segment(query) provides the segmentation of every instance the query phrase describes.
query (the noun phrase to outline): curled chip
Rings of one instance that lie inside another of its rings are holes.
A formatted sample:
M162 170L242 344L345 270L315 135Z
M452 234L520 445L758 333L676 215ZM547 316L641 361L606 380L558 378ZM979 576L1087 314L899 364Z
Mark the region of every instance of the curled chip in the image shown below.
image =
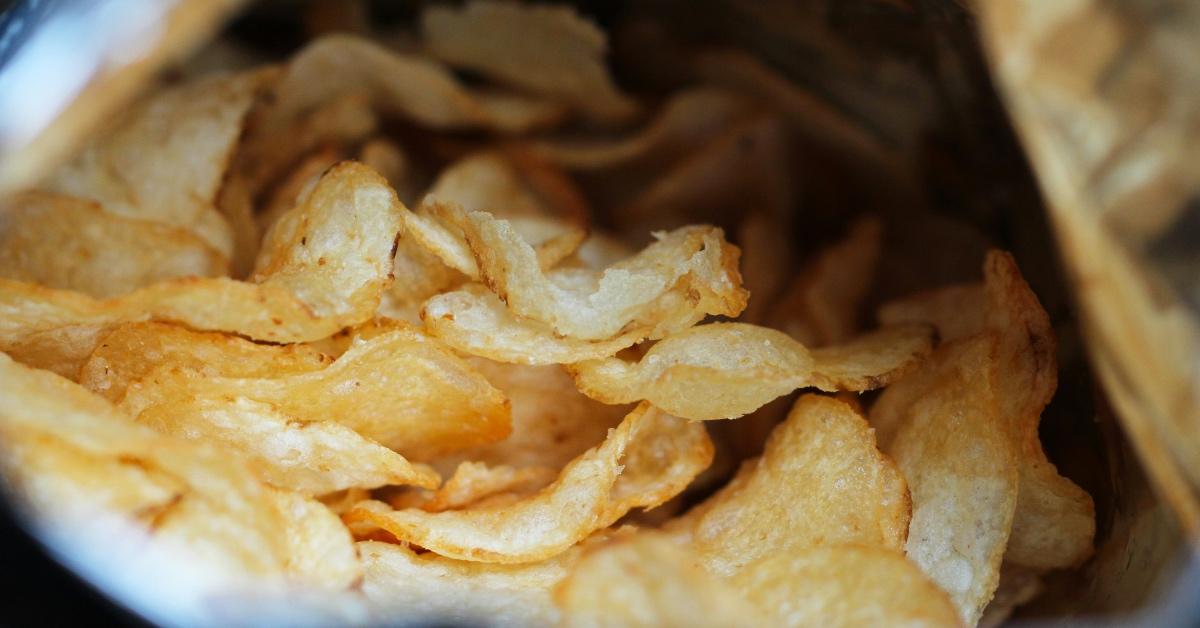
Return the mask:
M56 364L86 357L103 328L147 319L177 322L195 329L233 332L258 340L297 342L324 338L343 328L370 319L389 280L392 247L400 225L395 195L379 176L358 163L345 162L327 173L303 203L283 218L266 237L254 284L226 279L181 279L149 286L117 298L98 300L80 294L0 279L0 306L7 314L0 322L0 350L37 357L37 364ZM83 328L91 332L59 343L58 354L34 352L33 347L47 334L60 334L61 328Z
M844 240L821 251L796 278L772 309L767 323L814 347L846 342L858 333L859 310L873 282L882 240L882 224L877 218L862 218L854 223ZM929 323L923 320L889 321L884 324L915 323Z
M534 144L531 149L548 160L574 170L600 170L633 164L651 167L658 163L675 161L690 151L695 150L746 114L750 109L749 103L733 92L707 87L699 87L682 91L669 99L651 122L633 135L619 139L600 138L596 139L547 141Z
M603 539L629 533L618 531L600 533L547 560L530 564L505 565L454 560L429 552L418 554L407 546L369 541L356 544L364 566L363 591L370 603L382 613L399 612L408 620L465 623L485 622L497 626L551 626L559 622L560 614L552 599L552 588L563 579L588 547Z
M1001 562L1011 532L1018 493L1018 478L1015 451L1000 412L998 394L1002 372L998 359L998 339L990 333L941 345L917 371L889 387L876 405L892 409L898 415L896 432L886 450L894 457L908 482L912 498L913 512L906 549L908 556L938 585L949 594L965 623L974 626L997 587Z
M481 463L463 462L456 469L451 477L425 502L419 507L429 512L436 512L461 509L498 494L507 493L528 494L536 491L551 483L557 475L557 471L549 467L528 467L516 468L504 465L490 467Z
M577 628L607 626L662 626L666 625L723 627L743 625L764 625L763 616L731 587L694 565L689 555L670 541L653 533L640 533L612 540L590 549L555 590L555 600L564 616L561 625Z
M1039 417L1058 386L1054 334L1048 317L1009 254L991 250L984 261L984 284L963 284L923 293L885 305L879 313L884 320L926 321L936 325L944 342L992 331L1000 336L997 391L1002 419L1008 427L1016 451L1020 482L1013 528L1004 561L1039 569L1055 569L1078 565L1091 555L1095 526L1095 511L1091 496L1068 479L1060 475L1043 450L1038 432ZM879 407L877 427L891 431L898 419L899 393L882 397L894 399Z
M779 626L813 626L846 627L893 625L902 626L955 627L963 625L950 599L911 562L895 550L869 546L839 545L830 547L820 547L769 555L749 565L731 581L753 606L768 618L763 624Z
M130 576L160 579L172 595L173 611L198 614L201 598L221 592L276 586L291 582L344 586L344 578L315 574L303 567L305 548L291 543L304 535L280 534L295 523L278 506L269 489L261 485L239 462L205 446L178 441L131 422L105 400L54 374L27 368L0 355L0 464L13 487L45 524L49 536L105 566L119 562L130 569ZM190 564L186 585L168 576L182 558ZM337 564L331 563L331 573L348 572Z
M447 7L432 7L425 10L420 21L424 44L432 54L450 64L472 70L522 89L564 101L590 117L606 121L619 121L637 112L637 105L614 84L605 67L603 56L607 47L605 33L567 7L531 6L481 0L475 0L460 10Z
M243 458L260 479L271 485L309 495L319 495L350 488L374 488L386 485L410 485L435 489L441 477L428 466L411 463L399 454L359 434L346 426L330 421L303 422L278 410L274 405L245 398L223 399L194 396L187 386L178 384L185 376L176 369L153 372L134 386L122 407L134 415L138 422L182 439L204 441L220 445L225 451Z
M171 324L150 322L121 325L104 336L79 372L79 384L117 404L123 399L129 385L143 378L158 366L165 364L199 370L204 374L240 377L269 377L317 370L331 364L332 358L304 345L264 345L221 333L195 332Z
M518 563L538 561L559 554L596 531L609 526L633 508L658 506L680 492L711 462L713 450L704 427L666 414L644 403L628 415L603 443L570 462L551 485L531 496L505 506L433 513L415 509L389 511L358 506L347 515L348 522L365 521L378 526L401 540L415 544L447 557L485 562Z
M454 204L469 210L487 211L497 216L510 219L518 216L547 217L559 215L555 208L548 205L523 179L515 164L498 151L485 151L472 154L452 164L441 172L426 194L424 203L432 202Z
M284 134L297 119L331 101L353 94L366 94L375 108L407 118L420 125L440 129L490 128L505 132L520 132L558 122L564 110L558 103L512 94L473 92L461 84L450 71L437 63L421 57L398 54L367 40L347 35L330 35L312 42L290 60L274 89L274 102L261 113L261 119L248 141L260 145Z
M205 77L161 91L130 111L115 127L89 144L70 162L49 178L48 187L54 191L98 202L106 211L124 216L158 222L190 231L229 260L233 255L233 242L230 227L216 207L217 197L246 116L269 71Z
M347 589L362 580L363 568L354 547L354 542L349 532L334 513L319 501L289 491L269 490L270 499L284 521L282 532L289 551L288 570L306 582L317 583L329 589Z
M876 449L874 436L865 419L850 405L829 397L809 393L798 400L786 420L774 430L761 457L747 462L727 485L683 516L668 523L665 528L686 545L709 571L722 576L734 575L759 558L813 546L838 543L854 543L901 550L909 527L910 501L904 478L894 464Z
M399 327L353 345L331 365L320 370L269 377L220 377L184 369L162 370L130 388L124 406L136 416L143 409L158 403L161 395L179 394L196 399L222 400L242 399L269 404L292 421L310 422L331 421L413 459L426 459L462 448L499 440L510 432L510 415L507 399L472 368L435 341L415 330Z
M404 211L406 235L426 250L436 255L446 265L474 280L486 279L476 262L476 257L465 238L461 227L466 215L463 209L454 203L425 203L415 212ZM543 217L517 217L507 220L494 219L488 212L470 212L474 215L485 216L509 227L518 239L513 245L532 248L539 268L543 270L551 268L574 252L587 236L585 230L557 220Z
M724 241L721 230L710 227L690 227L657 235L657 241L639 253L598 273L572 267L544 273L536 254L507 221L499 220L484 212L466 212L445 206L436 216L446 240L452 240L455 231L461 232L477 265L479 276L506 304L514 315L549 326L558 335L581 340L609 340L621 334L639 334L643 337L656 337L690 326L708 314L737 315L745 306L747 297L737 270L738 249ZM456 316L449 312L439 315L446 320L440 328L453 327ZM460 244L454 243L455 255L465 260Z
M569 367L581 392L606 403L626 403L644 399L678 416L695 420L731 418L746 414L777 398L799 388L812 386L829 391L845 390L860 391L884 386L912 368L931 348L931 329L921 325L884 328L845 344L810 351L780 331L742 323L716 323L698 326L673 334L655 345L635 364L616 357L578 363Z
M531 366L504 364L475 357L468 362L511 401L512 431L504 440L462 450L430 462L446 476L462 463L469 462L496 467L513 467L520 473L526 468L545 468L558 470L582 453L604 441L609 429L616 427L632 407L623 405L617 406L601 404L581 394L575 387L569 376L556 366Z
M116 296L156 282L187 276L208 277L227 274L229 260L190 231L158 222L110 213L91 202L46 192L28 192L6 199L0 206L0 277L39 284L51 288L79 291L96 297Z

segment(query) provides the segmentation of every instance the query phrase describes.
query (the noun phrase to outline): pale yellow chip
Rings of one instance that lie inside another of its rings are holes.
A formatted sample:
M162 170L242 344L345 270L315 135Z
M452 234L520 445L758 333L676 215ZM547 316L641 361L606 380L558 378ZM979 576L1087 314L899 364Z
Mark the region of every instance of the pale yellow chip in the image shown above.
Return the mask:
M426 202L453 203L471 211L487 211L498 217L509 218L520 216L542 217L555 215L555 211L536 195L523 180L515 165L499 151L484 151L471 154L453 163L441 172L426 194Z
M579 455L603 442L610 428L615 428L633 407L626 405L608 405L597 402L580 393L568 375L558 366L530 366L499 363L480 358L474 358L467 361L510 400L512 415L512 433L503 440L463 450L431 462L443 475L449 475L461 463L474 462L496 467L512 467L519 471L528 468L548 468L557 471Z
M1017 608L1038 596L1044 589L1042 571L1009 563L1004 563L1001 568L999 584L993 597L985 609L977 625L981 628L998 628L1006 623L1011 615Z
M337 515L319 501L290 491L270 490L269 497L284 523L282 531L288 551L287 570L306 583L318 584L329 589L346 589L360 582L363 576L363 568L356 551L352 537Z
M1005 561L1038 569L1066 568L1080 564L1091 555L1095 526L1095 511L1091 496L1059 473L1044 453L1038 432L1041 412L1053 396L1057 383L1057 367L1053 332L1048 316L1023 278L1011 254L992 250L985 259L983 284L963 284L922 293L887 304L878 313L882 320L924 321L936 325L944 342L979 334L990 329L999 335L999 366L997 388L1001 415L1008 426L1016 448L1020 478L1018 504ZM902 399L885 394L878 412L872 411L872 420L880 430L894 431Z
M500 627L554 626L560 620L560 614L552 599L552 588L567 575L569 569L595 540L588 539L547 560L525 564L508 565L454 560L429 552L418 554L404 545L367 541L356 544L366 572L361 589L381 617L403 617L408 621L450 622L466 624L480 623ZM623 533L597 533L596 540Z
M79 384L117 404L124 398L128 386L149 374L155 367L166 364L200 370L203 374L242 377L270 377L318 370L330 364L334 359L305 345L264 345L221 333L191 331L171 324L147 322L121 325L105 335L79 371Z
M872 546L838 545L830 547L820 547L769 555L749 565L732 579L732 584L758 610L768 618L762 625L797 627L805 626L844 627L872 626L955 627L963 625L950 599L901 553L895 550Z
M305 156L297 163L274 185L255 218L258 232L265 233L283 215L294 208L299 200L312 190L322 174L342 159L341 151L331 146L316 151Z
M134 321L157 320L177 322L195 329L233 332L258 340L294 342L326 338L341 329L372 318L390 277L392 248L399 228L398 201L381 177L360 165L349 161L328 172L305 201L277 223L266 237L254 284L220 278L181 279L152 285L120 297L105 300L9 280L0 280L0 306L7 314L0 322L0 350L31 358L32 365L54 366L56 371L72 373L92 349L104 328ZM49 343L45 338L75 334Z
M429 512L462 509L499 494L530 494L550 484L557 477L557 469L539 466L515 468L507 465L489 466L483 463L463 462L455 470L448 480L419 507Z
M637 362L629 362L616 357L578 363L569 367L581 392L604 403L627 403L645 399L675 415L696 420L732 418L744 415L793 390L810 386L829 391L845 390L860 391L882 387L912 369L931 348L931 329L921 325L883 328L848 343L810 351L780 331L743 323L712 323L675 333L656 344Z
M563 620L560 625L575 628L610 626L614 627L635 626L655 627L662 626L730 627L745 625L765 625L764 617L729 585L719 581L694 564L689 554L665 538L651 533L639 533L607 542L590 549L555 590L555 600L562 612Z
M168 591L183 598L172 603L184 605L186 599L247 586L266 586L306 578L306 573L291 570L292 548L282 531L287 524L267 491L242 464L214 449L169 438L129 421L105 400L54 374L24 367L0 355L0 464L10 485L51 536L66 544L69 552L91 555L94 560L119 561L146 577L171 579L184 559L188 564L187 586L169 585Z
M637 112L637 104L614 84L604 64L607 43L603 31L577 15L572 8L516 4L483 0L475 0L461 9L437 6L426 9L421 17L421 30L425 46L433 55L453 65L470 69L521 89L563 101L592 118L608 121L619 121Z
M974 625L996 589L1001 562L1009 540L1018 493L1017 457L999 406L998 339L990 333L941 345L917 371L889 387L877 403L898 410L898 427L886 451L895 458L911 489L913 512L906 549L908 556L937 584L949 594L966 625ZM889 397L908 400L904 406L895 406Z
M555 482L532 496L504 506L432 513L416 509L386 511L376 508L355 507L347 516L348 522L368 521L400 539L420 546L446 557L484 562L517 563L533 562L557 555L594 532L612 524L634 507L654 508L680 492L711 462L712 446L702 425L672 417L644 403L629 414L602 444L582 454L563 469Z
M513 94L473 92L461 84L451 72L438 63L422 57L395 53L371 41L344 34L335 34L315 40L291 58L275 88L274 102L263 115L254 136L264 138L276 137L297 119L329 102L348 95L365 94L377 110L402 116L423 126L440 129L489 128L504 132L518 133L555 123L563 116L563 106L546 100Z
M190 231L229 260L234 256L231 228L216 207L217 197L245 117L269 73L251 72L200 78L158 92L128 112L109 130L95 139L47 180L48 189L97 202L107 211L124 216L159 222Z
M822 346L846 342L859 333L859 311L873 283L882 241L882 223L876 218L862 218L852 225L844 240L824 249L797 275L778 302L772 306L767 323L809 346ZM925 320L885 320L883 324L929 323Z
M657 234L657 240L641 252L598 273L580 269L564 269L547 273L542 270L536 251L515 231L512 224L483 212L466 212L444 205L430 216L443 240L453 242L455 231L462 233L483 282L503 300L514 315L549 325L558 335L583 340L605 340L637 328L652 338L693 324L709 313L735 317L745 307L747 296L737 269L738 249L725 241L719 228L699 226L682 228L669 233ZM443 257L450 266L469 271L466 254L458 242L447 245L462 262L453 262L449 256Z
M127 293L147 285L180 277L213 277L228 274L228 259L190 231L159 222L107 212L94 203L66 196L43 192L27 192L8 198L0 206L0 277L38 284L51 288L76 291L103 298Z
M198 396L186 384L178 385L185 376L176 369L154 370L135 386L123 405L139 422L160 432L183 439L211 443L219 446L230 455L242 457L264 483L306 495L320 495L350 488L374 488L387 485L410 485L435 489L441 477L428 466L411 463L399 454L339 423L320 420L304 422L277 409L275 405L246 398L224 399Z
M786 420L774 430L761 457L748 462L724 488L666 527L709 571L722 576L734 575L759 558L800 548L837 543L854 543L900 550L908 532L910 502L905 482L895 464L876 449L874 436L865 419L850 405L829 397L809 393L798 400Z
M750 110L749 102L729 91L704 86L684 89L672 96L655 115L654 119L630 136L614 139L610 137L542 141L532 145L532 150L544 158L568 168L581 171L601 170L634 164L645 166L674 161L687 152L698 148L741 118Z
M437 342L412 329L400 326L355 344L328 367L319 370L271 377L235 377L205 376L202 372L184 369L159 370L149 379L131 385L123 405L135 416L152 405L166 403L169 395L184 394L195 399L226 400L239 398L270 405L292 421L306 423L327 421L340 424L413 460L425 460L459 449L502 439L510 432L510 416L508 400L476 371Z
M396 192L398 197L402 202L416 204L418 192L416 188L418 181L416 169L410 157L400 144L380 135L365 142L359 150L358 160L382 175Z

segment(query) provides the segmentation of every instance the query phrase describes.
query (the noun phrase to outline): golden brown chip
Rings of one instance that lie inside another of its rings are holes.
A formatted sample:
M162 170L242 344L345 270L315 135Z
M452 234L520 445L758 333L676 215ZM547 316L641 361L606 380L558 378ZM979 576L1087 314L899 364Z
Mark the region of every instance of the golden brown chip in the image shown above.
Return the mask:
M896 466L876 449L874 435L864 418L849 405L826 396L810 394L800 397L785 422L779 425L769 438L762 456L747 463L723 489L665 527L711 572L725 577L737 574L759 558L808 547L840 543L853 543L901 550L909 528L910 501L905 482Z
M236 377L267 377L317 370L331 364L332 358L304 345L262 345L231 335L208 332L195 332L170 324L149 322L122 325L105 335L79 371L79 384L117 404L124 398L128 386L149 374L155 367L165 364L200 370L203 374Z
M0 464L8 481L48 532L66 547L108 562L119 561L147 577L167 578L184 556L189 564L187 586L169 585L170 592L188 599L239 586L282 583L293 575L287 564L292 558L286 539L279 534L285 523L266 489L239 463L213 449L172 439L129 421L105 400L54 374L24 367L0 355Z
M420 505L421 509L431 512L461 509L501 493L529 494L538 490L551 483L557 475L557 470L549 467L528 467L516 468L504 465L490 467L484 463L462 462L455 470L452 476L425 502Z
M702 425L672 417L644 403L628 415L603 443L581 455L563 469L555 482L538 493L507 506L431 513L414 509L387 512L376 508L355 507L347 516L347 522L369 521L403 541L410 542L450 558L485 562L518 563L538 561L559 554L596 531L609 526L634 507L655 507L684 489L691 480L711 462L712 446Z
M0 323L0 350L36 357L39 364L63 364L86 356L96 345L86 346L87 335L72 338L57 354L34 351L30 346L66 327L89 329L93 340L102 328L129 322L156 320L177 322L195 329L233 332L259 340L294 342L326 338L341 329L372 318L390 276L392 247L399 227L398 204L393 193L379 176L359 164L347 162L326 173L307 200L276 224L266 238L253 284L219 278L181 279L149 286L120 297L100 301L80 294L0 279L0 306L7 314Z
M422 461L458 449L503 439L510 431L509 404L502 394L459 358L419 332L405 327L399 327L355 344L328 367L319 370L272 377L235 377L205 376L202 372L184 369L166 369L155 372L152 382L148 379L131 386L123 405L134 415L177 394L218 402L239 399L268 404L290 420L306 423L328 421L340 424L409 458Z
M688 554L666 539L651 533L641 533L613 540L590 549L555 588L555 600L564 616L561 625L570 627L629 626L696 626L729 627L743 625L765 625L763 616L731 587L719 581L694 564Z
M822 346L846 342L859 333L859 310L873 282L882 239L882 223L876 218L863 218L854 223L844 240L821 251L816 258L810 261L771 310L768 324L787 333L807 346ZM924 320L888 320L883 324L928 323Z
M586 541L544 561L526 564L508 565L453 560L430 552L418 554L406 546L370 541L357 543L365 570L363 592L382 617L402 616L411 621L452 622L467 624L478 622L496 626L552 626L559 621L559 612L552 599L551 591L594 540ZM611 533L596 534L599 539L607 538Z
M230 455L242 457L258 478L271 485L306 495L319 495L350 488L374 488L387 485L410 485L435 489L441 477L428 466L411 463L399 454L334 421L301 421L269 404L246 398L223 399L197 396L185 385L176 385L184 376L176 369L154 370L135 386L123 404L138 422L175 437L216 444Z
M116 296L158 282L181 277L213 277L228 274L228 259L190 231L158 222L111 213L92 202L45 192L28 192L8 198L0 207L0 276L53 288L83 292L96 297Z
M994 250L985 257L983 284L964 284L923 293L885 305L880 311L881 320L920 320L935 324L944 342L993 330L1000 338L1000 368L997 388L1001 414L1010 431L1016 447L1020 477L1018 504L1005 561L1042 570L1075 566L1090 556L1095 529L1095 512L1091 496L1059 473L1044 453L1038 433L1041 412L1052 398L1057 384L1055 345L1050 319L1023 278L1011 255ZM878 412L872 410L872 420L881 431L893 431L904 401L897 395L884 394Z
M869 546L839 545L769 555L745 567L743 571L732 578L732 584L745 596L752 606L769 618L764 624L779 626L814 626L845 627L894 625L957 627L963 625L950 599L911 562L895 550Z
M878 404L893 404L887 397L908 400L907 405L895 407L899 414L898 427L886 451L893 456L907 480L912 495L913 513L906 550L909 557L939 586L949 594L965 623L973 626L996 589L1001 561L1009 540L1018 493L1018 476L1014 448L999 408L999 380L1002 375L998 361L998 339L990 333L940 346L917 371L889 387Z
M350 534L337 515L319 501L288 491L270 490L269 497L284 523L282 531L288 551L287 570L307 583L319 584L328 589L346 589L362 580L363 568L357 554Z
M829 391L845 390L860 391L882 387L910 370L931 348L931 331L923 326L883 328L848 343L810 351L783 333L769 328L740 323L712 323L678 332L657 343L636 364L615 357L578 363L569 367L579 389L590 397L608 403L626 403L645 399L675 415L696 420L731 418L744 415L793 390L810 386Z
M123 216L158 222L190 231L229 260L234 252L231 228L216 207L217 197L246 114L269 73L250 72L241 74L208 76L160 91L127 113L115 126L85 147L71 162L61 168L48 180L48 189L98 202L105 210Z
M438 6L426 9L422 14L421 28L425 46L433 55L455 66L467 68L524 90L565 101L588 116L599 120L618 121L636 113L636 103L620 91L608 74L604 61L607 44L603 31L577 15L572 8L514 4L482 0L475 0L462 9Z
M581 394L567 374L559 366L530 366L499 363L480 358L474 358L467 361L510 400L512 413L512 432L505 440L465 449L430 463L447 476L461 463L471 461L497 467L560 469L585 451L603 442L610 428L615 428L633 407L626 405L613 406L599 403Z

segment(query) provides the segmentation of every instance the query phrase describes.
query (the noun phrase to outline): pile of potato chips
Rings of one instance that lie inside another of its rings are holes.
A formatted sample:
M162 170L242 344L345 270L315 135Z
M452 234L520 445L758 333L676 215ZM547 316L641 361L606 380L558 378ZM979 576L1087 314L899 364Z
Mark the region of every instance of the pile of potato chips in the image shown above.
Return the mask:
M1055 343L1047 316L1007 252L987 253L980 281L914 294L879 307L876 327L858 325L881 258L884 222L865 216L824 250L794 253L788 239L794 196L787 141L797 122L777 104L703 78L658 99L634 98L608 75L605 32L565 7L480 1L423 11L417 39L377 42L341 33L316 39L283 63L192 75L148 94L35 190L6 198L0 212L0 467L16 497L68 561L149 616L170 623L364 623L426 621L521 625L971 625L996 622L1036 592L1041 573L1078 566L1091 554L1096 520L1091 498L1049 463L1038 437L1039 417L1056 388Z

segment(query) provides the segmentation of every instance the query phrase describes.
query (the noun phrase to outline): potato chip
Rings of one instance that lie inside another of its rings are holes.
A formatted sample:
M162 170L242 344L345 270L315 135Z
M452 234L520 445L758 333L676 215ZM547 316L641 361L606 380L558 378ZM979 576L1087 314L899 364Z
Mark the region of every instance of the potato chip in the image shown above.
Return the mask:
M882 224L877 218L869 217L854 222L844 240L822 250L793 281L779 301L772 306L767 323L809 346L822 346L846 342L859 332L859 311L873 282L882 239ZM884 324L917 323L929 323L925 320L901 321L889 321Z
M487 211L499 217L508 218L519 216L549 216L556 213L534 194L524 182L515 166L501 153L494 151L487 151L472 154L452 164L441 172L426 194L427 204L430 197L434 202L456 204L470 211Z
M657 343L635 364L616 357L578 363L569 367L581 392L604 403L627 403L644 399L678 416L698 420L740 417L795 389L813 386L828 391L846 390L861 391L882 387L910 370L931 349L931 330L923 325L884 328L845 344L810 351L780 331L742 323L711 323L678 332Z
M411 485L435 489L441 477L428 466L411 463L398 453L360 435L350 428L332 421L303 422L276 409L273 405L245 398L219 399L193 396L187 386L176 386L179 376L169 370L154 370L133 388L123 405L140 423L181 439L219 444L225 452L244 458L254 473L267 484L306 495L320 495L353 487L374 488L386 485Z
M1041 593L1043 588L1041 571L1005 562L1001 568L999 583L995 594L986 607L978 623L978 628L997 628L1005 624L1015 609L1031 600Z
M271 490L269 494L272 502L284 521L283 532L288 550L287 570L308 583L319 583L328 589L346 589L362 580L363 568L349 532L338 517L319 501L289 491Z
M446 234L461 231L478 265L478 273L484 283L502 299L514 314L550 325L560 335L585 340L605 340L633 328L648 327L648 336L661 336L664 322L676 329L680 317L689 321L684 327L692 325L706 314L738 315L748 299L737 270L738 249L724 240L721 230L710 227L687 227L657 236L658 240L641 252L597 274L568 269L547 275L540 267L535 251L516 233L511 224L483 212L465 212L443 205L432 215Z
M263 341L291 342L321 339L372 316L390 276L392 247L399 227L396 198L382 179L361 165L350 162L328 172L304 203L285 216L267 235L253 284L220 278L182 279L151 285L120 297L100 301L80 294L0 279L0 306L7 314L0 323L0 350L31 354L30 345L43 335L68 326L94 330L127 322L158 320L177 322L195 329L233 332ZM95 345L84 346L85 335L62 347L59 355L34 355L39 364L60 364L87 355Z
M668 540L653 534L641 533L607 542L587 551L555 589L555 600L563 614L562 626L576 627L609 626L663 626L667 625L728 627L744 625L765 625L763 616L733 589L694 565L689 555Z
M113 550L126 553L118 559L142 563L159 550L174 560L189 557L189 585L173 589L190 598L207 591L286 577L289 548L278 532L284 525L267 492L244 467L209 448L177 441L130 422L105 400L56 375L22 366L0 355L0 463L9 482L49 529L71 528L71 538L87 538L111 521L122 522L139 535L149 535L151 542L113 536L104 540ZM48 449L58 452L54 456L41 455Z
M743 571L732 578L732 583L752 605L768 618L763 625L848 627L893 625L898 626L936 626L955 627L963 625L950 599L913 564L898 551L872 546L839 545L831 547L819 547L769 555L745 567Z
M419 554L404 545L367 541L356 544L364 566L363 592L382 616L402 616L411 621L450 622L466 624L483 623L494 626L549 626L557 624L560 614L552 599L552 590L594 540L588 539L545 561L511 565L472 562L449 559L430 552ZM596 539L606 538L618 533L597 533Z
M439 64L424 58L394 53L371 41L337 33L315 40L293 56L274 90L274 104L264 113L254 136L264 138L277 137L295 120L328 102L353 94L366 94L375 108L407 118L421 125L437 129L489 128L504 132L518 133L557 122L564 111L560 104L515 94L473 93L462 85L453 74Z
M586 115L597 120L618 121L633 115L638 106L614 84L603 62L607 45L604 33L593 24L579 17L572 8L524 5L476 0L461 9L437 6L425 9L421 18L421 31L425 46L433 55L452 65L469 69L524 90L565 101Z
M530 366L500 363L480 358L473 358L467 361L510 400L512 413L512 433L503 440L463 450L430 462L446 476L462 463L471 462L486 464L492 467L535 468L559 469L581 454L603 442L610 428L615 428L633 407L626 405L617 406L601 404L580 393L569 376L558 366Z
M811 394L801 396L786 420L774 430L761 457L748 462L726 486L683 516L665 526L712 573L727 577L737 574L762 557L820 545L851 543L901 550L909 528L910 502L905 482L895 464L876 449L874 435L864 418L847 404L829 397Z
M644 330L634 330L606 340L592 341L559 336L548 325L515 317L497 296L480 284L468 284L460 289L435 296L426 301L420 313L427 332L460 352L501 362L534 365L565 364L610 356L641 341L649 333Z
M1090 495L1059 473L1043 451L1037 429L1041 413L1052 397L1057 385L1057 368L1052 328L1047 315L1023 277L1010 254L992 250L984 262L984 284L957 285L920 294L885 305L879 313L882 320L923 320L936 324L944 342L992 330L1000 335L1000 379L997 385L1002 415L1012 432L1018 457L1021 489L1005 561L1040 569L1064 568L1080 564L1091 554L1095 527L1095 511ZM877 427L889 430L897 422L896 403L880 405Z
M153 283L181 277L213 277L228 274L228 262L224 256L189 231L157 222L123 216L105 211L97 204L65 196L42 192L27 192L6 199L0 207L0 277L39 284L47 287L82 292L101 298L124 294Z
M901 415L895 435L886 451L893 456L907 480L912 496L913 512L906 549L908 556L939 586L949 594L966 625L974 625L996 589L1001 561L1011 533L1018 494L1018 476L1015 451L999 406L999 348L996 336L985 334L940 346L918 371L890 386L878 403L891 396L910 401L897 409Z
M343 159L337 147L330 146L316 151L303 157L274 185L255 218L259 232L264 233L284 214L293 209L301 198L311 191L322 174Z
M246 115L269 73L252 72L210 76L160 91L127 113L113 128L90 143L70 162L48 179L48 189L99 203L105 210L123 216L158 222L190 231L227 259L233 258L233 242L230 227L216 207L217 197Z
M679 223L718 222L733 208L756 207L781 223L791 215L793 204L793 174L790 168L785 129L780 120L768 115L758 115L734 125L702 147L688 153L628 199L613 208L613 219L628 229L658 229Z
M304 345L264 345L226 334L192 331L170 324L147 322L121 325L105 335L79 371L79 384L117 404L123 399L129 385L145 377L157 366L166 364L196 369L205 374L239 377L267 377L318 370L330 364L333 359Z
M712 446L702 425L686 422L644 404L631 412L603 443L581 455L563 469L554 483L532 496L505 507L473 509L430 513L415 509L382 512L375 509L356 507L347 516L347 522L369 521L397 537L450 558L485 562L520 563L542 560L557 555L595 531L606 528L634 507L655 507L681 491L711 462Z
M574 170L601 170L630 164L669 163L698 148L742 117L751 109L749 103L735 93L709 87L697 87L683 90L672 96L655 115L654 119L631 136L618 139L606 137L590 139L568 139L534 143L531 148L537 154L555 163Z
M776 220L761 211L749 211L741 221L737 234L738 243L743 252L741 270L745 285L752 297L738 320L755 324L766 324L767 312L788 283L792 270L792 243L788 230ZM791 335L805 345L816 346L808 337L799 336L785 329Z
M396 192L399 199L404 203L415 204L418 200L416 173L408 155L399 144L383 136L379 136L364 143L359 151L358 160L382 175Z
M452 476L424 503L419 507L429 512L440 512L446 510L457 510L498 494L507 493L528 494L540 489L551 483L557 475L557 470L549 467L528 467L516 468L504 465L490 467L483 463L463 462L456 469Z
M181 394L196 399L226 400L239 398L271 405L290 420L304 423L328 421L340 424L411 459L424 460L459 449L502 439L510 432L510 414L507 399L474 370L435 341L414 330L400 327L356 344L325 369L272 377L219 377L184 369L158 371L153 379L131 385L124 405L134 416L157 401L160 395Z

